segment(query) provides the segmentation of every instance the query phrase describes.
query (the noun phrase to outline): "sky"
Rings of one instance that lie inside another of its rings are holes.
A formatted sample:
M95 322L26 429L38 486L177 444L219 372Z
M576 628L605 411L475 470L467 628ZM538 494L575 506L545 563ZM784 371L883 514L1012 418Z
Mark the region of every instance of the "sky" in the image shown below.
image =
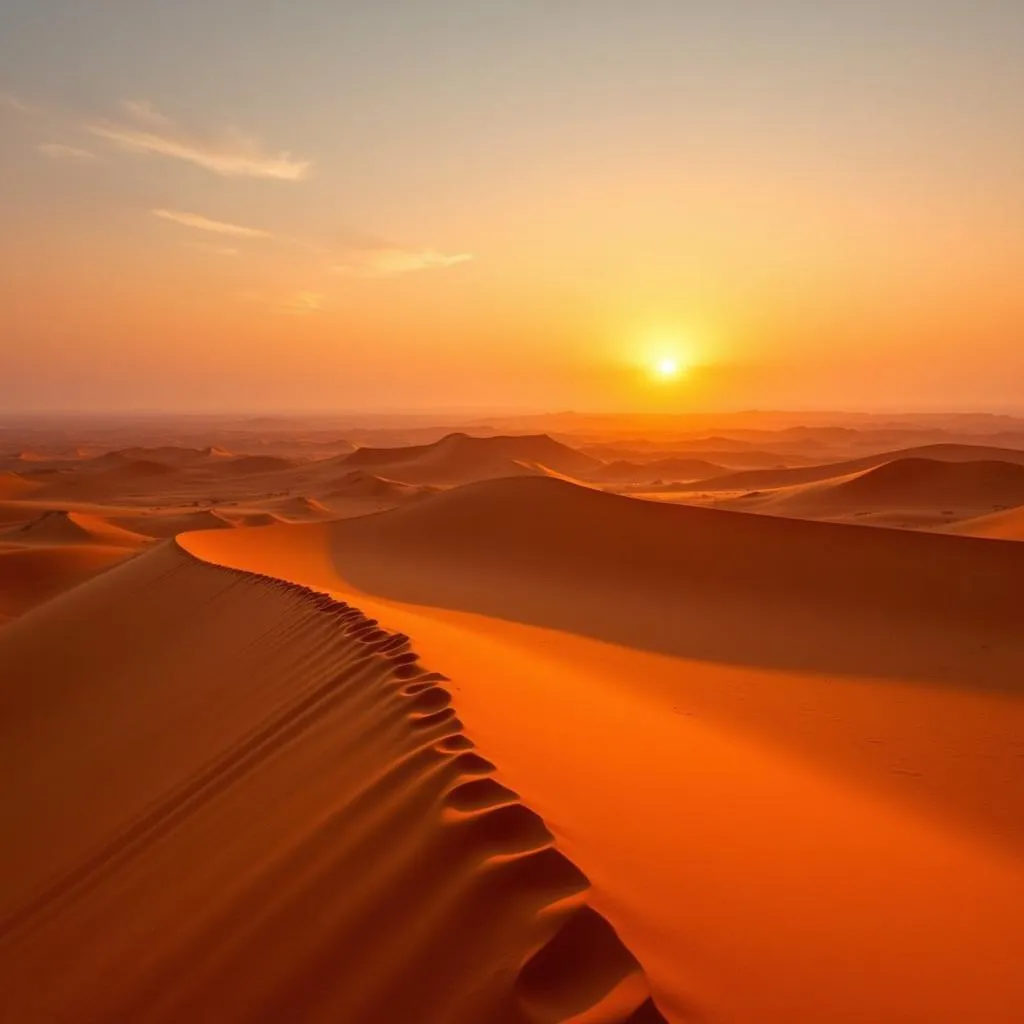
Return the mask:
M860 0L374 0L4 0L0 10L0 402L7 410L405 410L479 408L679 411L748 408L1024 411L1024 4L1017 0Z

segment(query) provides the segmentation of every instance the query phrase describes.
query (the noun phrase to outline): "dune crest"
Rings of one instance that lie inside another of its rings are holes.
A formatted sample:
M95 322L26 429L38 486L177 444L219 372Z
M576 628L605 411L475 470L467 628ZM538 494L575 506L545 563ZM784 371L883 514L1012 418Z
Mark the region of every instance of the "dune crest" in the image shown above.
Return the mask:
M607 922L587 905L587 879L554 845L544 822L496 779L494 767L464 734L443 677L422 668L407 636L387 632L355 608L279 579L207 565L167 543L11 624L0 633L0 658L5 666L0 751L5 809L22 824L0 851L0 971L5 1011L13 1020L158 1022L267 1020L543 1024L559 1021L654 1022L661 1020L640 967ZM49 762L44 774L31 769L43 751Z

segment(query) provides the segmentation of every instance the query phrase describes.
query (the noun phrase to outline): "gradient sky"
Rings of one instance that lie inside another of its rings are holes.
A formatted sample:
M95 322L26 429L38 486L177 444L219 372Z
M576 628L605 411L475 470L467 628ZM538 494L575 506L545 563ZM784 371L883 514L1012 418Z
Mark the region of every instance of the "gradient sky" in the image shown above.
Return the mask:
M6 409L381 409L497 406L506 409L914 408L1024 410L1024 4L1019 0L860 0L708 0L5 0L0 8L0 402ZM676 383L653 382L646 367L669 354L695 366Z

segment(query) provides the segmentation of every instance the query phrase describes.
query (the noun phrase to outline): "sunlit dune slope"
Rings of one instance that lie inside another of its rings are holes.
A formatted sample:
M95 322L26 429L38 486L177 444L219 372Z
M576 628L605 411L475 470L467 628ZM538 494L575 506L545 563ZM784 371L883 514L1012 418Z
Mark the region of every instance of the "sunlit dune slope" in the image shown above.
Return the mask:
M294 579L348 598L410 636L434 665L450 676L459 716L502 765L504 779L542 814L563 847L594 882L593 899L640 962L668 1019L751 1024L1016 1024L1023 1016L1024 770L1019 743L1024 730L1024 645L1018 610L1024 548L1012 543L793 520L637 501L542 477L474 483L389 512L339 523L184 536L179 542L204 559Z
M400 448L362 448L345 457L341 464L352 469L362 469L406 483L457 484L498 477L532 475L541 471L534 467L545 467L559 474L581 476L600 467L600 462L544 435L474 437L461 433L454 433L432 444Z
M300 1021L363 1024L520 1024L561 1021L658 1022L642 971L606 921L589 906L586 878L555 848L545 824L496 778L494 767L466 737L441 676L422 668L406 637L385 632L358 611L285 582L203 565L168 543L76 589L0 630L0 787L8 827L0 852L0 987L4 1020L62 1022Z
M1018 507L962 521L946 528L946 532L950 533L1007 540L1024 540L1024 508Z

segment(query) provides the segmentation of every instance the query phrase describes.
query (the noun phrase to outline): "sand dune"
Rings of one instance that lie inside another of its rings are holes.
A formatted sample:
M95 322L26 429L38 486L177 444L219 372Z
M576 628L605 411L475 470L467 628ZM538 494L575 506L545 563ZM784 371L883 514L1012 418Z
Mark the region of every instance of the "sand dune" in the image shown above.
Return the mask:
M200 448L168 445L153 447L130 447L107 453L94 459L96 464L119 465L135 462L156 462L171 467L183 467L231 458L231 453L214 446Z
M1024 466L1024 451L983 446L956 444L937 444L902 450L887 452L841 462L779 470L753 470L717 476L711 482L694 485L700 489L725 491L742 490L767 490L839 479L895 461L911 459L958 463L983 461L1008 463Z
M286 458L274 456L262 456L252 455L225 460L217 466L218 471L234 476L241 476L276 473L295 468L296 462Z
M965 535L1017 541L1024 540L1024 508L1017 507L961 521L946 528L946 532Z
M387 633L355 609L280 581L201 564L171 545L162 545L0 630L4 714L0 720L0 783L10 828L0 851L0 970L5 1016L12 1021L321 1021L522 1024L560 1021L653 1022L661 1020L637 962L602 916L589 905L586 877L555 847L545 823L499 780L492 765L465 735L442 677L421 667L405 636Z
M33 546L17 547L0 544L0 624L37 606L130 556L131 552L123 546L108 546L101 544L79 544L71 546Z
M667 1019L784 1024L958 1024L965 1020L1015 1024L1024 1013L1023 938L1024 777L1018 742L1024 728L1024 646L1017 609L1024 548L1012 543L792 520L636 501L539 477L471 484L380 515L337 523L185 536L179 543L208 560L296 580L346 598L411 636L432 663L450 675L459 716L503 767L503 779L547 819L560 844L594 882L592 901L639 959Z
M318 500L310 497L297 495L276 501L273 506L275 514L290 519L303 521L311 519L328 518L332 515L330 510Z
M1024 503L1024 466L993 461L951 462L910 458L895 460L870 469L813 483L746 493L725 502L724 506L736 509L807 518L827 518L917 528L975 517L999 509Z
M703 480L728 473L727 469L700 459L664 458L648 462L640 463L620 460L608 463L590 474L589 479L596 482L613 483L649 483L655 481L692 481Z
M325 493L325 497L365 497L399 501L420 490L413 485L385 478L363 470L353 470L333 480Z
M999 461L943 462L920 458L906 458L889 462L836 484L831 491L840 500L866 501L876 505L890 506L951 504L956 505L987 505L1024 503L1024 466Z
M100 544L114 547L137 548L146 543L147 538L97 516L51 509L29 522L0 534L0 541L12 544L60 545L69 544Z
M31 493L39 485L13 472L0 472L0 500L23 497Z
M202 531L229 528L232 524L214 511L208 510L182 511L177 509L168 511L164 510L147 510L136 514L111 516L112 521L124 529L152 538L169 538L181 533L191 531Z
M581 476L600 467L597 460L559 443L546 435L475 437L455 432L432 444L399 448L362 448L345 457L342 464L353 469L361 469L406 483L457 484L498 477L536 475L538 465L569 476Z
M225 519L230 525L244 527L261 527L280 524L285 521L273 514L265 511L255 512L228 512L222 513L221 518Z

